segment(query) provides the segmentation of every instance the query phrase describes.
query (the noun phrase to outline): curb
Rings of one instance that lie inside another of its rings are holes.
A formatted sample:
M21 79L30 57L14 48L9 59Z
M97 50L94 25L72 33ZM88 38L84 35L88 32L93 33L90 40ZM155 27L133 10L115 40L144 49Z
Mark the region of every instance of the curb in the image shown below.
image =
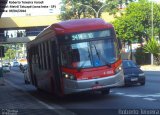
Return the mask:
M160 71L160 66L150 65L143 65L145 66L141 66L141 70L146 71Z

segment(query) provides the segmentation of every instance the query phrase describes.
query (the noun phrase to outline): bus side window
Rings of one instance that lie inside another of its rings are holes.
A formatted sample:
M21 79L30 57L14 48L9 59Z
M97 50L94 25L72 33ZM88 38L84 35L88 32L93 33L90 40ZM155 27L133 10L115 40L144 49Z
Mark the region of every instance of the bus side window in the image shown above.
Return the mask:
M40 58L39 68L42 69L42 54L41 45L40 43L38 47L39 49L39 60Z
M52 51L51 49L52 53L52 57L53 63L52 61L53 65L54 71L55 72L55 76L59 76L59 72L58 74L59 70L58 65L57 54L57 50L55 41L53 41L51 45L52 45Z
M48 41L47 44L47 54L48 66L49 71L51 68L51 61L50 48L50 41Z
M50 62L51 64L50 59L50 55L49 51L50 53L49 49L50 51L49 45L49 41L48 41L46 42L45 43L45 55L46 65L46 69L49 70L51 69Z
M44 54L44 46L42 42L41 45L41 50L42 56L41 54L42 60L42 70L46 69L45 68L45 67Z
M43 51L44 63L44 70L48 69L47 68L46 53L46 44L45 46L46 42L44 42L43 45Z
M57 53L56 44L54 40L52 43L53 55L56 60Z
M38 44L37 48L38 52L38 65L39 69L41 69L41 65L40 52L40 48Z
M48 64L47 53L47 44L46 43L48 42L44 42L44 52L45 64L45 70L49 69L48 68Z
M38 64L38 46L36 46L35 49L35 63Z

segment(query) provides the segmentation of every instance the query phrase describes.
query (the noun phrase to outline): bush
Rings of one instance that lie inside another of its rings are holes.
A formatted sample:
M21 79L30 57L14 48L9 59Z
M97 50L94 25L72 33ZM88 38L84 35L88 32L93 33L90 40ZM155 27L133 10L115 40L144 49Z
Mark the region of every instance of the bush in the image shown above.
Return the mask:
M145 54L143 49L141 48L137 48L135 53L136 63L139 65L145 64Z
M156 65L160 65L160 55L156 56L154 56L154 64Z
M154 64L159 65L160 65L160 45L156 39L152 38L150 39L149 39L148 43L143 47L145 48L143 48L146 53L150 53L153 54L154 58L154 60L156 63Z

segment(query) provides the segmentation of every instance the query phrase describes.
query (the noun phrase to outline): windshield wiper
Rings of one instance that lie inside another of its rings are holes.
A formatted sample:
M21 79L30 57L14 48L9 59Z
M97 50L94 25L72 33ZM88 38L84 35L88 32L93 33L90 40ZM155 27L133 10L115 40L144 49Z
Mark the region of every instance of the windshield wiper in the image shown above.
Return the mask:
M95 49L96 53L97 56L100 61L102 61L102 59L106 66L107 65L109 67L111 67L111 63L107 62L103 57L102 54L101 56L97 49L94 43L92 43Z
M95 49L96 53L97 56L99 60L104 62L106 66L110 67L111 69L111 63L107 62L102 55L101 56L97 49L94 43L92 43ZM85 62L81 64L81 66L77 68L78 71L82 71L81 70L85 65L87 62L86 60ZM89 55L88 56L91 62L91 55L88 47L88 53Z

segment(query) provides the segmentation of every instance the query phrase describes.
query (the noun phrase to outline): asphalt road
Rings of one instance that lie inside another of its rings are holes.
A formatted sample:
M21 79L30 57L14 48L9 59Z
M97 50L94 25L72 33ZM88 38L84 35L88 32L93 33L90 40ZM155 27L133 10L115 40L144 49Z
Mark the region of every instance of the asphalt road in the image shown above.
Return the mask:
M6 81L14 87L20 89L18 90L22 90L32 96L38 100L42 102L42 104L48 108L48 109L53 107L60 110L65 112L68 111L74 114L82 115L95 114L101 115L102 114L106 115L119 114L126 114L125 112L131 113L134 114L146 114L158 112L159 112L160 115L160 85L160 71L158 72L147 71L145 72L146 78L146 82L145 86L139 86L137 85L129 87L124 87L116 88L112 89L109 95L101 95L99 92L82 94L77 94L68 96L62 99L59 99L55 98L51 95L45 92L35 90L37 89L31 85L25 85L24 83L23 74L18 71L18 69L12 69L14 70L9 73L5 74L5 77Z

